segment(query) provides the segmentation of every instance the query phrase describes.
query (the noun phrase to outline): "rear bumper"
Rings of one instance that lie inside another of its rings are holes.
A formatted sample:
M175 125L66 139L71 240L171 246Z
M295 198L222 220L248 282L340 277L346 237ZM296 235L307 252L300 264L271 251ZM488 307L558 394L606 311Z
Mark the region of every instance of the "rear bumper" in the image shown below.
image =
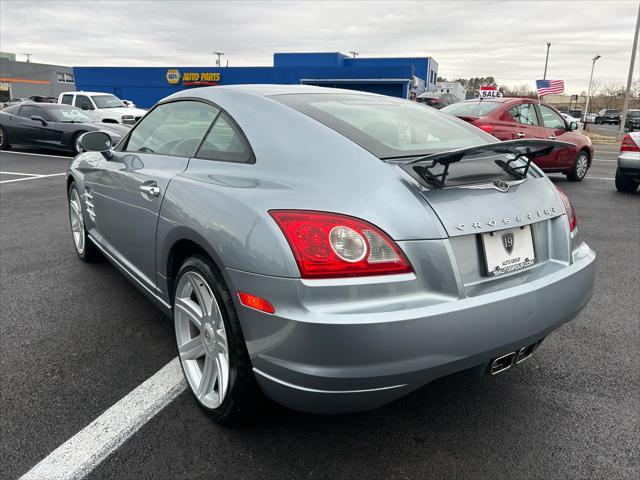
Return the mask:
M524 284L469 298L440 298L439 302L421 305L410 296L402 310L385 302L385 296L364 306L348 296L355 291L346 283L343 292L350 301L355 301L352 313L340 306L330 304L301 280L269 277L228 269L226 273L234 288L264 296L274 303L277 315L269 315L237 305L256 379L265 394L277 402L298 410L320 413L338 413L372 409L398 398L440 377L488 363L492 359L536 342L575 316L591 298L595 277L595 254L585 243L573 251L573 263L551 274ZM371 284L370 289L391 296L394 282L381 285Z
M632 177L640 176L640 153L634 152L622 152L617 159L617 165L621 172L625 176L634 176Z

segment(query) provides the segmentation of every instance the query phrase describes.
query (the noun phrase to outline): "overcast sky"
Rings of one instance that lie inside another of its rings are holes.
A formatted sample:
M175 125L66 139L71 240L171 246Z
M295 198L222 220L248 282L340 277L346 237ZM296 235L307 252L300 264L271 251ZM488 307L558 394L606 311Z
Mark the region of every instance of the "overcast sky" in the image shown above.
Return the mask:
M567 94L586 90L592 56L601 54L594 77L606 82L626 82L639 1L616 1L492 2L488 1L358 2L354 1L262 2L247 1L223 2L157 0L153 1L28 1L0 0L0 51L32 54L32 61L67 65L206 66L215 64L213 51L223 51L231 66L271 66L273 52L358 51L362 57L387 56L432 56L439 64L439 75L449 78L493 75L499 83L508 85L533 84L535 79L542 78L547 40L552 42L547 79L565 79ZM639 55L634 78L640 77Z

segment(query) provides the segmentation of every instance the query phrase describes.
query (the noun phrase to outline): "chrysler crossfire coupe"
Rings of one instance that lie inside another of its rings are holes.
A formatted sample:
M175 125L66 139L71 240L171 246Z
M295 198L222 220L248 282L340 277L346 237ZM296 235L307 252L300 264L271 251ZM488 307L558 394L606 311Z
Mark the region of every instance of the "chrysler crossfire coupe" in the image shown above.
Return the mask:
M572 145L557 141L528 139L502 142L457 118L406 100L352 91L305 86L253 85L199 88L176 93L159 102L114 148L105 132L87 132L80 141L85 152L75 158L68 171L67 186L73 243L82 261L104 255L173 320L179 360L194 398L217 422L244 418L263 394L279 403L305 412L334 413L372 409L403 396L444 375L462 371L496 375L529 359L546 336L576 315L589 300L594 284L595 254L580 238L575 213L568 199L531 161Z

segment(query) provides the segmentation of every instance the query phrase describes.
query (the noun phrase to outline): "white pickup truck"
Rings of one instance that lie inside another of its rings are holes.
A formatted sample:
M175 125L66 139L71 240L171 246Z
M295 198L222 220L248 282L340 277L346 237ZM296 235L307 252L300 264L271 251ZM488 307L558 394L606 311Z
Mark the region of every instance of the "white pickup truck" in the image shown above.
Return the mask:
M58 99L59 104L73 105L84 110L88 110L92 111L100 121L108 123L118 123L128 125L134 125L146 112L146 110L129 107L121 100L112 94L96 92L77 91L79 92L65 92L61 94Z

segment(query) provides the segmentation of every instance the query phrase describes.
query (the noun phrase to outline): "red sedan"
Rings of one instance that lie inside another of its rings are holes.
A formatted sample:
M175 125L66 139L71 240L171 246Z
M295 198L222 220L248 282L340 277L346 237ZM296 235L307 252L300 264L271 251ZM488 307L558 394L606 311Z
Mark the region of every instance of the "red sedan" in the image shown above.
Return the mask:
M463 119L501 140L510 140L526 138L553 139L573 143L575 147L555 150L548 156L535 159L535 163L546 172L563 172L571 181L581 181L585 176L593 158L591 139L576 131L578 127L575 122L567 122L555 108L532 99L512 98L495 98L497 99L469 100L444 107L442 111Z

